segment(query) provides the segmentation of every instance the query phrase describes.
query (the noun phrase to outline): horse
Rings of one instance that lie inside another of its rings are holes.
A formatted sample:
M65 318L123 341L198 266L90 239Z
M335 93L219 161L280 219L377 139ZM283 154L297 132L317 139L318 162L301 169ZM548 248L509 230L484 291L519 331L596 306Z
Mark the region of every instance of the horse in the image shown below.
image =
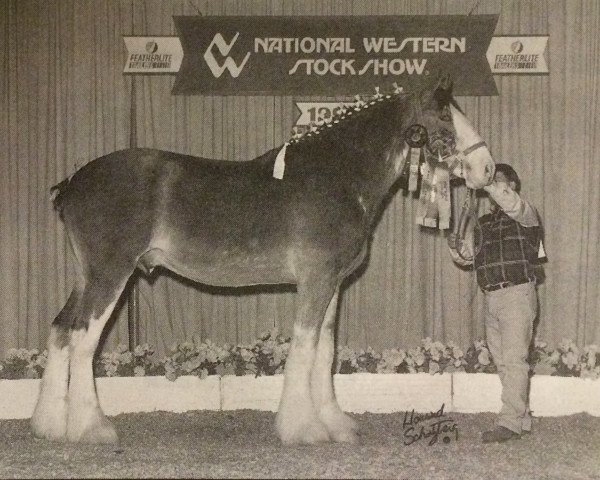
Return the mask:
M76 262L74 286L68 300L51 325L48 341L48 359L30 426L37 437L74 442L118 443L117 431L101 410L95 388L92 360L104 328L131 275L138 268L147 273L160 266L196 282L215 286L234 287L286 284L295 285L298 298L292 341L285 367L284 385L275 423L276 431L283 444L311 444L319 442L358 442L358 424L341 410L335 397L332 375L335 318L342 282L363 263L367 255L370 236L381 204L401 175L406 158L407 131L416 124L430 134L425 145L430 154L455 159L452 175L464 178L468 187L478 189L492 182L495 166L488 148L458 106L452 95L452 83L446 76L435 84L408 93L398 91L353 108L302 137L247 161L214 160L147 148L134 148L116 151L89 162L54 188L54 204L63 222ZM284 175L278 177L272 173L282 153L285 161Z

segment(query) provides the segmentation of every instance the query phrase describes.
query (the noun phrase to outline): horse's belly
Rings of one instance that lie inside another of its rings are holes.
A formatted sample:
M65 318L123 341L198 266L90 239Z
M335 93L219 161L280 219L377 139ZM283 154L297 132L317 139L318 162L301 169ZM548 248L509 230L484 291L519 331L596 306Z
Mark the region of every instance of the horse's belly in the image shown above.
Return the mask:
M157 266L162 266L184 277L203 284L227 287L238 287L256 285L296 283L291 269L287 268L283 259L277 255L251 255L245 254L198 255L186 254L182 252L169 252L159 249L152 249L140 258L139 266L148 272Z

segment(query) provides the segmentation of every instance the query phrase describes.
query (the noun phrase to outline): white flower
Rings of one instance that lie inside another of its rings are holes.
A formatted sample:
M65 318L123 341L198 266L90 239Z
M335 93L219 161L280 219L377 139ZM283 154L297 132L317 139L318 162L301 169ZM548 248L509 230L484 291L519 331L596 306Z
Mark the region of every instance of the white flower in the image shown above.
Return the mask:
M7 360L11 360L16 359L19 357L19 351L15 348L11 348L7 351L6 358Z
M356 352L352 349L347 346L340 346L342 347L338 347L338 360L339 362L346 361L350 361L356 358Z
M393 367L399 367L404 361L406 357L406 353L402 350L400 350L393 348L395 349L384 350L383 353L382 358L385 363Z
M134 352L133 352L135 357L141 357L147 354L148 353L152 353L152 350L147 343L143 345L139 345L135 347Z
M134 376L138 377L142 377L145 376L145 370L143 366L136 366L134 369Z
M118 358L121 363L131 363L133 360L133 355L131 352L127 351L120 354Z
M572 369L578 366L579 360L578 355L574 352L570 351L565 354L562 355L562 359L564 364L570 369Z
M489 353L488 349L484 347L485 348L482 348L478 356L478 360L479 364L486 366L490 364L490 360Z
M242 348L240 351L242 358L245 362L249 362L255 359L255 354L250 350L246 348Z

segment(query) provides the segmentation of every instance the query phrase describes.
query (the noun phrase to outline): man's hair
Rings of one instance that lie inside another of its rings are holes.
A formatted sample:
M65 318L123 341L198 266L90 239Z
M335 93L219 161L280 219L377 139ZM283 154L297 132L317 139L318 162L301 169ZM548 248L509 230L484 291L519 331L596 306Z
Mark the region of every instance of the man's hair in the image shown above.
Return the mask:
M515 191L519 194L521 187L521 182L518 175L514 169L509 165L505 163L499 163L495 165L495 169L496 173L500 172L503 173L506 178L509 182L515 182Z

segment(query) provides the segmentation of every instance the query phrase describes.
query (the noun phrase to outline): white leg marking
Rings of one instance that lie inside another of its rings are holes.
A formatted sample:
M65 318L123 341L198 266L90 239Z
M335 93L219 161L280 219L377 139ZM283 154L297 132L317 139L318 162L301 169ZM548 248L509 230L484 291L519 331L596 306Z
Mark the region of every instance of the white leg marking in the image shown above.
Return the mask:
M69 367L69 348L67 344L62 348L57 347L57 327L52 326L48 342L48 359L41 382L40 392L31 421L31 426L35 436L52 440L64 440L66 436L67 424L67 398Z
M334 353L334 329L339 293L337 289L327 309L321 331L311 378L311 387L313 399L321 420L326 426L331 438L335 441L354 443L358 441L357 431L358 427L354 420L342 412L335 397L333 385L332 368Z
M103 414L99 404L93 376L92 361L100 336L109 317L118 299L118 295L98 318L91 318L87 331L84 329L73 331L71 335L71 373L69 387L67 437L69 441L76 442L99 443L117 443L118 439L115 429Z
M314 361L315 355L316 332L296 325L294 329L294 334L287 361L286 360L284 387L282 396L277 415L276 426L278 434L284 444L309 444L328 441L329 437L326 429L319 419L311 397L310 384L311 369Z

